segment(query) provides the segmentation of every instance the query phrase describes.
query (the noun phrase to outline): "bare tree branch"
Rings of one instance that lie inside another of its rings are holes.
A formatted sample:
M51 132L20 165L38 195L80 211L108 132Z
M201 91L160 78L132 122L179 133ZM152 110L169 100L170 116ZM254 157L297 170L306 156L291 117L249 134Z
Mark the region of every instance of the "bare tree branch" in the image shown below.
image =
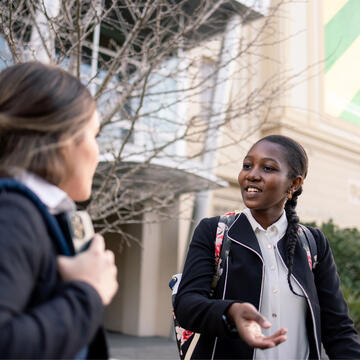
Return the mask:
M103 233L116 232L121 235L123 246L138 240L124 231L124 225L144 223L146 214L155 213L159 222L175 215L169 211L182 193L210 188L214 184L207 179L213 177L214 163L206 161L207 155L240 143L262 127L271 125L271 114L279 108L279 97L303 78L303 74L307 69L297 73L285 70L281 73L273 72L266 77L258 77L259 68L265 63L277 64L279 59L270 57L265 50L287 40L276 33L278 19L284 16L283 7L291 0L280 0L270 8L265 16L234 0L52 0L52 4L58 4L60 11L54 16L47 9L47 0L9 0L0 2L0 35L6 43L14 63L24 61L30 55L36 59L37 50L31 38L37 32L43 49L51 62L59 64L77 76L94 91L102 121L99 141L101 146L102 159L94 181L93 198L84 206L89 210L99 231ZM45 19L49 34L41 33L40 15ZM216 141L220 136L227 137L225 142ZM96 41L95 28L99 37Z

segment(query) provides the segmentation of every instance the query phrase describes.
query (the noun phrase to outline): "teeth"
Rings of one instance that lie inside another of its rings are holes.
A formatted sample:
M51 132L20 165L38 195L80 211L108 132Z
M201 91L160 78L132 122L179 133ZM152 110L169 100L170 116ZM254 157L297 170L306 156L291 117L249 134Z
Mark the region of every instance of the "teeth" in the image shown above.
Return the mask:
M259 192L259 190L255 188L251 187L250 187L246 190L249 192Z

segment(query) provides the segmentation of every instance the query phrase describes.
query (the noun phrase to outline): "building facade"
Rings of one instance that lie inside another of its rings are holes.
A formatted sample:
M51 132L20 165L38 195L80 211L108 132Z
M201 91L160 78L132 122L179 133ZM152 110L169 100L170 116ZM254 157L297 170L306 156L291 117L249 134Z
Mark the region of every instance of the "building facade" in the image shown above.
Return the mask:
M264 49L271 58L278 58L278 63L274 63L263 70L262 74L283 73L288 69L293 69L295 76L290 80L291 84L280 97L268 122L250 139L249 144L261 136L271 133L278 133L291 136L303 144L309 155L309 172L304 184L304 192L298 202L299 213L303 221L327 221L332 218L335 223L343 227L358 227L359 185L360 164L359 162L360 140L358 93L357 73L355 63L359 46L359 28L355 17L360 5L355 1L332 1L331 5L324 1L309 1L298 3L289 3L284 10L284 15L273 34L280 40L281 36L287 39L268 49ZM234 192L236 188L236 175L240 168L239 160L234 157L232 169L223 166L217 169L217 175L227 173L225 179L230 182ZM225 198L233 198L228 189L215 192L213 214L221 210L217 204L224 203ZM234 207L236 204L230 202L224 208ZM225 155L219 152L219 163ZM236 89L235 94L242 89Z
M250 93L259 83L282 76L283 90L272 105L264 123L248 114L231 120L217 135L218 149L213 156L211 167L216 176L226 181L228 185L212 191L201 192L185 203L179 202L179 206L188 210L188 217L197 222L201 217L218 215L233 209L241 209L243 205L236 178L242 166L242 160L250 145L262 136L275 133L290 136L302 144L309 155L309 172L304 184L304 191L298 202L298 214L303 222L315 221L319 224L331 219L341 227L359 227L360 193L360 138L357 71L355 63L357 56L359 28L356 18L360 4L355 1L332 1L330 6L329 2L312 0L305 2L290 2L281 8L281 13L270 35L266 34L268 45L258 49L263 58L271 61L256 62L257 71L249 73L245 80L231 79L221 93L230 100L246 92ZM170 294L166 284L170 275L181 270L193 226L187 220L179 219L162 225L160 232L154 228L146 233L157 255L140 261L148 276L143 280L146 285L139 286L146 292L137 298L145 300L143 318L138 320L145 325L129 333L137 335L171 335L170 304ZM240 25L232 32L253 32L254 23L247 26ZM233 132L245 132L241 142L233 143ZM131 253L138 252L145 256L144 250L126 249ZM257 26L266 21L266 16L256 20ZM253 59L249 55L244 61L251 63ZM118 328L126 332L125 326ZM274 6L277 2L273 1L270 6ZM150 276L149 269L153 271ZM248 131L253 126L253 131Z

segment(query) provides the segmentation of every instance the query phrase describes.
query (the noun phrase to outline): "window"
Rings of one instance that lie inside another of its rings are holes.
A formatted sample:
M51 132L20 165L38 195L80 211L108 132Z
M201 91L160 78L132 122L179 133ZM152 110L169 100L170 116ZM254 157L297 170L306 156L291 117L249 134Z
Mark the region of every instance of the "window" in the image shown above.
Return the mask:
M10 53L8 47L4 38L0 35L0 71L11 64L12 62Z

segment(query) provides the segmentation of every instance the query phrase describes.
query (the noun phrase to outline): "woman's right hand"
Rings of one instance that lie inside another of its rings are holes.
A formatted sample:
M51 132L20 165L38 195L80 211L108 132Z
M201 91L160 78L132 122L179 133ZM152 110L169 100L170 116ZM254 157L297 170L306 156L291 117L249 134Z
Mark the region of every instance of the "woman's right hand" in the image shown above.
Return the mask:
M103 237L96 233L88 249L87 250L72 257L62 256L58 256L57 260L59 273L64 281L83 281L88 283L96 289L100 296L104 305L108 305L110 303L116 292L118 287L117 276L117 268L114 261L114 255L112 251L105 249L105 243Z
M227 311L227 316L233 323L236 327L241 338L251 347L265 349L274 347L287 340L286 339L287 330L283 328L279 330L272 335L267 337L261 332L261 328L270 328L271 324L262 316L252 304L248 303L233 303Z

